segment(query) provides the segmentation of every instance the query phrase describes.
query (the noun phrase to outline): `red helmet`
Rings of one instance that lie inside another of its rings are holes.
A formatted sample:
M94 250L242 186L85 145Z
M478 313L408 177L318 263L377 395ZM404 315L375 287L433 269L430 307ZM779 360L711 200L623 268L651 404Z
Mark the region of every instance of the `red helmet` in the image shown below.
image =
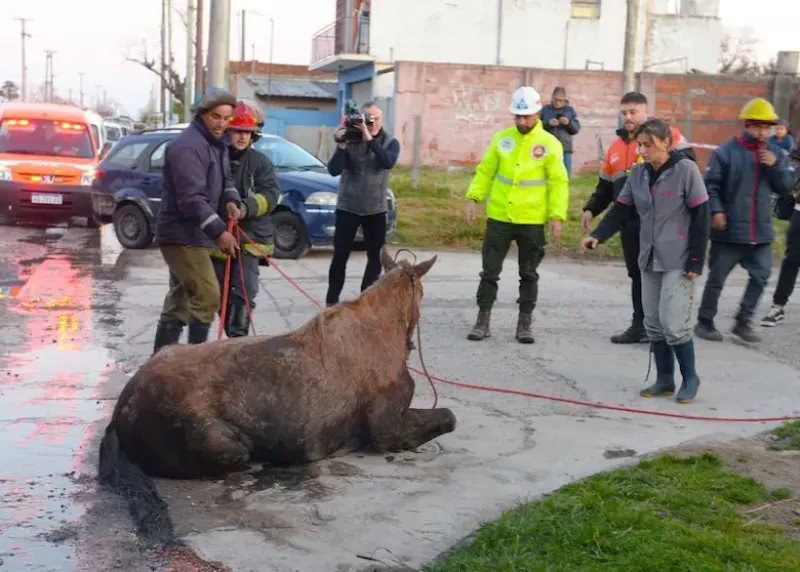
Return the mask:
M233 113L232 119L228 127L233 130L255 132L259 131L258 120L257 114L247 105L240 101L237 105Z

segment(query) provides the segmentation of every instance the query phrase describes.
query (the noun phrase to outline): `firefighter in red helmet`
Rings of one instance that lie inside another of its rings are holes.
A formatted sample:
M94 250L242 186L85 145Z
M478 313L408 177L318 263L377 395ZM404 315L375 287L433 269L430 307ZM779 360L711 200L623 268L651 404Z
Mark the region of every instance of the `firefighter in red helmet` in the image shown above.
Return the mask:
M259 250L271 255L273 249L274 229L267 216L276 207L280 194L276 179L274 166L266 155L254 149L252 145L259 137L260 121L261 114L240 101L234 110L233 116L224 139L228 148L234 183L241 196L241 207L242 217L239 223L243 231L257 244L258 248L246 243L242 245L241 260L244 276L239 268L239 262L234 260L231 265L228 301L224 328L228 337L248 336L250 324L247 307L248 301L251 309L255 308L255 301L259 288L259 260L262 256ZM221 292L224 287L226 255L220 251L213 251L212 256Z

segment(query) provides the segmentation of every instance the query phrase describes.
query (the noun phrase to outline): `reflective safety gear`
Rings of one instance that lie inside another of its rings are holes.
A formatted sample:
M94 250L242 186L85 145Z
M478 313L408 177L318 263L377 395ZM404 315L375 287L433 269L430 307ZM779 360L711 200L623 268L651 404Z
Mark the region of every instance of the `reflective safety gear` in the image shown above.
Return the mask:
M517 224L540 225L549 220L566 220L569 200L569 180L563 161L563 148L557 138L543 129L542 124L539 120L530 132L522 136L515 126L498 132L493 138L478 167L466 195L467 199L480 203L489 195L487 214L489 219Z
M257 116L251 108L242 102L239 102L234 110L231 122L229 124L229 128L233 130L240 131L257 132L259 129Z
M754 98L747 102L741 110L739 118L742 121L753 121L773 123L777 124L779 118L770 102L763 98Z
M533 87L527 86L522 86L515 91L512 97L512 101L510 107L510 113L517 115L532 115L541 111L542 107L541 98L539 94Z
M260 243L256 243L258 248L249 243L242 244L242 249L247 253L258 258L263 258L264 254L268 256L272 256L274 252L274 245ZM227 259L227 254L218 249L214 249L209 253L212 257L223 260ZM231 272L239 272L238 267L238 263L234 258L232 261Z

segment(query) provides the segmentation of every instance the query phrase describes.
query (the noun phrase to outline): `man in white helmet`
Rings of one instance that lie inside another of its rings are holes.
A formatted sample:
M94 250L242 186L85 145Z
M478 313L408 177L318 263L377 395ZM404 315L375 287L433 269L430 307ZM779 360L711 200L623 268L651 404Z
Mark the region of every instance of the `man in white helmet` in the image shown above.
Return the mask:
M531 330L532 314L538 298L538 267L545 254L545 223L550 221L550 232L557 239L561 238L562 222L566 220L569 200L568 175L563 162L563 147L559 140L544 129L540 119L541 97L533 87L523 85L513 94L510 109L516 125L495 134L477 169L466 195L468 202L465 212L468 225L476 218L478 203L483 203L488 194L487 221L482 252L482 270L477 294L478 314L476 323L468 335L469 340L482 340L490 336L490 313L496 298L498 283L504 260L513 241L517 243L520 281L519 288L519 314L515 338L521 343L531 344L535 341Z

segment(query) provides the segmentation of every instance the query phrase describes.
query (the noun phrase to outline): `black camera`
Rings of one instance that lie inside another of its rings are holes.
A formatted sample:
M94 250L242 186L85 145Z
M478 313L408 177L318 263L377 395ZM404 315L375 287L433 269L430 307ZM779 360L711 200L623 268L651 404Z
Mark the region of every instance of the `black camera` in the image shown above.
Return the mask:
M349 100L345 103L344 116L344 123L345 131L343 141L355 142L363 140L363 134L360 126L365 123L368 125L374 124L374 117L370 114L363 114L361 113L355 100Z

